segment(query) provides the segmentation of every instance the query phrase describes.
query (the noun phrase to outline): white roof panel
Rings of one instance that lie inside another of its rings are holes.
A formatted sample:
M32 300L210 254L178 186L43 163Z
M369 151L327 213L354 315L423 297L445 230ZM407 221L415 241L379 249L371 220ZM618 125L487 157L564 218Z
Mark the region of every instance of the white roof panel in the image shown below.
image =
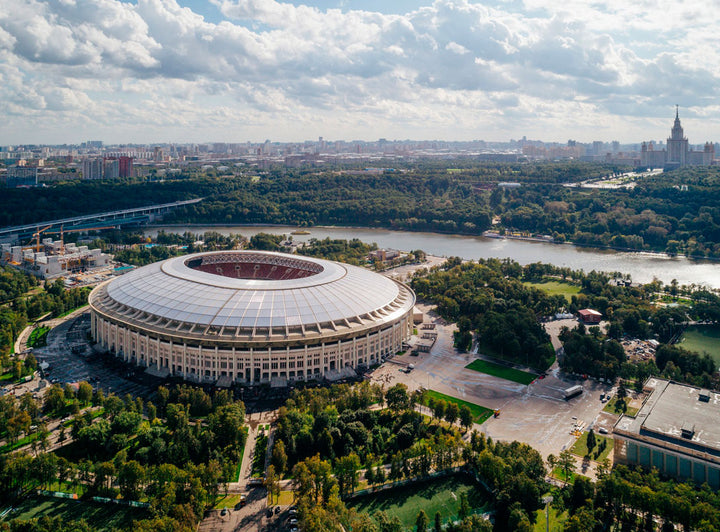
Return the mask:
M303 256L264 252L249 252L233 251L204 253L175 258L136 269L109 282L107 286L107 294L120 304L160 317L204 325L250 328L258 327L307 326L313 327L323 322L348 320L386 307L400 295L400 285L386 277L362 268ZM193 259L211 260L230 262L237 260L262 264L279 264L281 268L286 260L293 267L307 268L311 273L305 277L286 280L234 278L192 268L187 264Z

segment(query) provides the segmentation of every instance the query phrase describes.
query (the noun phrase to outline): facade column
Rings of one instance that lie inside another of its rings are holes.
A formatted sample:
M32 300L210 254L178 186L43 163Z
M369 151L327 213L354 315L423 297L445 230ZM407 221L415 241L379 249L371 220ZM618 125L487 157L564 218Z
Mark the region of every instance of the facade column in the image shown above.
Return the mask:
M255 365L254 352L254 348L250 347L250 384L254 384Z

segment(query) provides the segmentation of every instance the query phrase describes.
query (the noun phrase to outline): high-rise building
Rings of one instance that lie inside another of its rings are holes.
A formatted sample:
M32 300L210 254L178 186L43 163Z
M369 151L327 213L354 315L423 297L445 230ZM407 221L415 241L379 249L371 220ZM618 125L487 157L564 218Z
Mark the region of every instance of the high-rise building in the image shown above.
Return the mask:
M119 177L122 178L132 177L134 175L133 164L133 157L125 156L119 156Z
M676 106L676 117L671 131L671 135L667 140L667 156L666 163L678 167L686 166L688 163L689 141L684 135L684 131L681 125L679 117L679 110Z
M118 159L114 158L105 158L103 161L103 177L106 179L115 179L119 177L119 171L120 171Z
M671 169L689 166L708 166L712 164L715 156L715 149L713 143L705 143L703 151L690 150L689 140L685 136L679 117L679 110L676 105L676 115L670 136L667 140L667 149L655 150L653 143L643 142L641 146L641 166Z
M17 166L12 166L7 169L6 180L6 185L8 188L12 188L24 186L34 186L38 184L38 167L23 166L15 165Z
M83 179L102 179L103 175L103 160L99 158L92 158L90 159L85 159L83 162L82 169Z

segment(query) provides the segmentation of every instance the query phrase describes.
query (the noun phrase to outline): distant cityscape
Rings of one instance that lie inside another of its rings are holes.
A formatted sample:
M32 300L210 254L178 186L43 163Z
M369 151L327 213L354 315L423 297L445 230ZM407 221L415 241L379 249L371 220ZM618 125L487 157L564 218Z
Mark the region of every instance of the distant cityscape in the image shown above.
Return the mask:
M505 142L475 141L423 141L379 139L375 141L316 140L290 143L267 140L263 142L186 144L169 143L153 145L127 144L106 145L100 140L84 142L78 145L25 145L0 147L0 183L8 187L32 186L73 179L107 179L137 177L160 178L194 168L230 175L241 172L247 166L263 169L279 166L292 168L333 166L341 164L356 165L365 172L381 172L394 162L428 158L447 159L464 157L497 162L515 162L537 160L575 160L638 168L655 168L672 169L685 166L708 166L720 164L714 155L720 152L720 143L705 142L699 145L691 145L686 137L677 110L668 140L647 141L631 144L600 141L585 143L569 140L565 144L524 138Z

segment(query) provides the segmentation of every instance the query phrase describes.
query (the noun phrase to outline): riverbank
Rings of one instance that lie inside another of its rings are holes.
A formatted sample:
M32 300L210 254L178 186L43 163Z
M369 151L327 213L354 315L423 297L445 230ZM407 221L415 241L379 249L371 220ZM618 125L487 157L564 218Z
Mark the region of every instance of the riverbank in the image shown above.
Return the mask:
M540 262L577 270L630 274L634 282L647 283L656 278L668 285L675 279L680 284L697 284L720 290L720 269L717 262L703 259L699 260L646 251L631 251L540 241L534 241L503 238L489 238L483 236L401 231L377 228L312 226L300 228L309 231L310 235L293 235L293 241L306 242L313 238L322 239L326 238L350 240L356 238L364 242L375 243L380 247L409 251L419 249L438 257L458 256L467 260L489 259L493 258L514 260L523 265ZM154 238L160 230L181 233L187 231L195 232L216 231L226 235L237 234L249 237L260 232L289 235L298 226L266 225L233 225L187 224L167 225L146 226L144 233Z
M706 261L720 263L720 257L713 257L690 255L676 253L672 254L662 251L595 244L586 244L569 241L556 241L550 235L538 236L529 236L514 234L501 234L492 230L487 230L478 235L434 231L432 232L369 227L363 226L326 226L322 225L310 226L289 226L281 224L264 224L254 223L229 226L225 224L215 223L189 223L185 224L149 224L143 227L147 229L175 229L230 228L277 228L288 229L283 233L294 237L299 236L312 235L312 230L340 230L347 231L358 230L362 231L367 230L382 230L400 233L415 234L428 234L474 238L484 238L500 240L513 240L579 247L590 250L607 251L614 251L624 253L633 253L653 255L668 258L678 258L696 261ZM411 249L400 248L407 251Z

